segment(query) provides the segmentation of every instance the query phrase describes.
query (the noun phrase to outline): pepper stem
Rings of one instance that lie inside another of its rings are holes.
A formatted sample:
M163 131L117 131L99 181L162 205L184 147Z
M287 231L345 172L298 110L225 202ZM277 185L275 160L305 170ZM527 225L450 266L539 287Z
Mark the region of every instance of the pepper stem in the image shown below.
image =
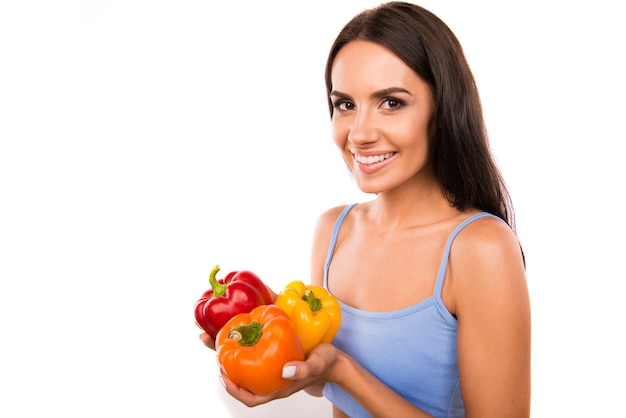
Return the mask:
M209 281L211 286L213 290L212 297L216 297L223 296L225 293L227 288L227 284L221 284L216 278L217 273L220 269L219 265L216 265L211 272L209 276Z
M303 301L307 302L312 312L318 311L322 309L322 304L321 299L317 298L314 293L314 292L308 289L307 289L302 297Z
M247 325L244 325L231 329L228 334L228 338L237 341L240 345L247 346L252 346L256 344L262 335L262 331L263 325L255 321Z

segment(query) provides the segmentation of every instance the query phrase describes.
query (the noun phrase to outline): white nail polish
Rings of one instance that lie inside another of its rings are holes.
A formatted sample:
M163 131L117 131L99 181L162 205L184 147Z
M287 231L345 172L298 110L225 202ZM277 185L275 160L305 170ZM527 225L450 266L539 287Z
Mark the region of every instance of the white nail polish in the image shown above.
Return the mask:
M282 372L282 377L286 379L290 379L294 377L296 373L296 366L284 366Z

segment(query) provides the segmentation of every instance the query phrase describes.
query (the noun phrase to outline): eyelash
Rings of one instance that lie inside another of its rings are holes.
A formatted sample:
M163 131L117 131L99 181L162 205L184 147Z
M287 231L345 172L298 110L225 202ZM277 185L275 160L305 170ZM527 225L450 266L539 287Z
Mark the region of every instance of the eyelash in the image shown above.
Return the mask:
M389 109L394 110L403 107L405 104L406 103L402 100L392 97L388 98L385 98L383 102L389 104L389 102L394 102L397 104L394 106L390 106Z
M383 109L390 110L394 110L402 107L406 104L404 101L393 97L384 98L381 103L381 108L387 102L387 106ZM341 107L345 105L350 105L354 106L354 104L348 100L338 100L332 103L334 109L340 112L345 112L354 109L345 109ZM389 106L389 102L394 102L397 104L394 106Z
M352 105L354 104L347 100L338 100L334 102L333 103L333 107L336 111L341 112L345 112L352 109L343 109L342 106L347 105Z

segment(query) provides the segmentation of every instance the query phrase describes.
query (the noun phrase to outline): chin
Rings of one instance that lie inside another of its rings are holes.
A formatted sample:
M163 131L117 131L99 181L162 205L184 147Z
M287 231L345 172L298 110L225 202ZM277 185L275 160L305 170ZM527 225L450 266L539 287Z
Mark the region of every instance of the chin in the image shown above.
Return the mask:
M366 194L372 194L376 195L385 191L389 189L379 184L372 184L368 182L367 184L362 183L357 181L357 185L361 192L365 193Z

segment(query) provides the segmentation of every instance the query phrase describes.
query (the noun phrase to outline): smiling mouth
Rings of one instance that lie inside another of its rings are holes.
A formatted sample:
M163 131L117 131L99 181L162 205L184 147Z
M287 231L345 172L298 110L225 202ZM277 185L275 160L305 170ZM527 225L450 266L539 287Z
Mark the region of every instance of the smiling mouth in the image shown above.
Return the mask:
M358 155L353 153L353 156L356 162L360 164L369 165L384 161L385 160L390 158L396 154L395 152L390 152L378 155L364 156Z

